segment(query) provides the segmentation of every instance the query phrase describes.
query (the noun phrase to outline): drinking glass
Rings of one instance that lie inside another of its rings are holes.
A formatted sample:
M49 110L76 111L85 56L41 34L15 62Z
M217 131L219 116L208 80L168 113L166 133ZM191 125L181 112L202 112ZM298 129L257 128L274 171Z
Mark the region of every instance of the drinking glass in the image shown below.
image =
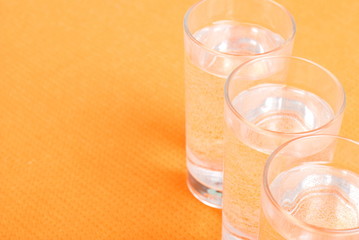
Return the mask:
M259 239L272 240L291 239L330 240L359 240L359 143L342 137L323 135L314 135L295 139L284 144L274 151L267 161L264 171L261 198L261 218Z
M311 134L337 134L340 129L345 103L345 94L342 86L335 76L324 68L313 62L302 58L289 56L274 56L254 59L247 62L235 69L228 79L225 86L225 120L226 124L225 137L224 183L223 196L223 239L256 239L258 232L260 205L260 189L264 164L269 155L279 146L290 139Z
M203 0L191 7L187 12L184 19L185 69L186 135L186 154L188 174L187 184L190 190L197 199L210 206L220 208L222 191L223 147L223 88L226 78L236 66L248 60L262 56L279 55L291 55L295 31L295 24L292 16L285 8L271 0Z

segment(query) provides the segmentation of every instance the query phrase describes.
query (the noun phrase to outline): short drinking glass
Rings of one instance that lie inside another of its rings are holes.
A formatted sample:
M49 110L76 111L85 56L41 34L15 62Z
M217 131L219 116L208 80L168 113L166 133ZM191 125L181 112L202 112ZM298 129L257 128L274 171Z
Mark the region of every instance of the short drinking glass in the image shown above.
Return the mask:
M303 239L318 240L359 240L359 143L351 140L336 136L318 135L298 138L288 142L281 146L272 153L265 166L261 198L261 206L260 239L267 240Z
M191 7L185 15L184 24L185 60L186 130L186 152L188 175L188 186L194 196L207 205L219 208L221 207L223 151L223 88L226 78L234 68L245 61L262 56L279 55L291 55L293 41L295 33L295 24L292 16L285 8L271 0L203 0Z
M260 206L260 188L265 161L276 148L285 142L297 137L316 133L337 134L340 129L345 102L345 94L342 86L333 74L317 64L301 58L288 56L275 56L254 59L243 64L233 71L225 84L225 119L226 123L225 138L224 182L223 197L223 239L256 239L258 233Z

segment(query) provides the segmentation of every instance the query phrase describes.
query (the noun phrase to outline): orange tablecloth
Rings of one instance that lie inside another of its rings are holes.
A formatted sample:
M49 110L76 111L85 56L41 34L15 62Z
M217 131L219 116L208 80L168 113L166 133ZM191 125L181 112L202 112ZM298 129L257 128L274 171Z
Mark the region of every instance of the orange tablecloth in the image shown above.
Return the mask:
M192 197L185 185L184 110L182 19L186 9L195 1L137 0L73 0L69 1L53 0L0 0L0 228L0 239L164 239L191 240L220 239L221 217L220 211L204 206ZM295 55L309 58L330 69L342 81L347 92L348 100L342 134L359 141L358 121L359 93L359 2L355 0L299 0L280 0L293 14L297 21L298 32L295 45Z

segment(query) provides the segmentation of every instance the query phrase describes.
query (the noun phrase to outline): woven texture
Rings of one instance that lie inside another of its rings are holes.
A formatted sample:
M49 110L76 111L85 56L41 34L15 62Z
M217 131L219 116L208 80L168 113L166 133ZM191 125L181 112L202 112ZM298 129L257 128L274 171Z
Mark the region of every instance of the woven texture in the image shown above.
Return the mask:
M183 51L182 19L186 9L195 1L137 0L90 0L86 1L76 0L67 1L55 0L0 0L0 81L0 239L54 239L158 239L198 240L211 239L220 239L221 211L204 206L191 196L185 185ZM297 21L298 32L294 49L295 55L310 58L331 70L342 81L347 92L348 101L342 131L343 135L358 140L359 74L359 28L359 2L355 0L340 1L310 0L280 0L293 14Z

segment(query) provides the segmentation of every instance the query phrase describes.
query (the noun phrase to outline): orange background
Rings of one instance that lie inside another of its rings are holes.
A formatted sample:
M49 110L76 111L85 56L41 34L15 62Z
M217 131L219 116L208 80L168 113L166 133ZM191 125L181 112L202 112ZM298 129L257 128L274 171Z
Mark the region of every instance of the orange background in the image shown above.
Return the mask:
M192 197L185 185L183 53L182 19L187 8L193 4L193 0L172 1L164 0L70 0L0 0L0 229L0 239L179 239L220 239L221 218L220 211L204 206ZM298 31L294 51L295 55L311 59L328 68L343 82L348 98L342 134L359 141L358 123L359 91L359 0L280 0L296 17Z

